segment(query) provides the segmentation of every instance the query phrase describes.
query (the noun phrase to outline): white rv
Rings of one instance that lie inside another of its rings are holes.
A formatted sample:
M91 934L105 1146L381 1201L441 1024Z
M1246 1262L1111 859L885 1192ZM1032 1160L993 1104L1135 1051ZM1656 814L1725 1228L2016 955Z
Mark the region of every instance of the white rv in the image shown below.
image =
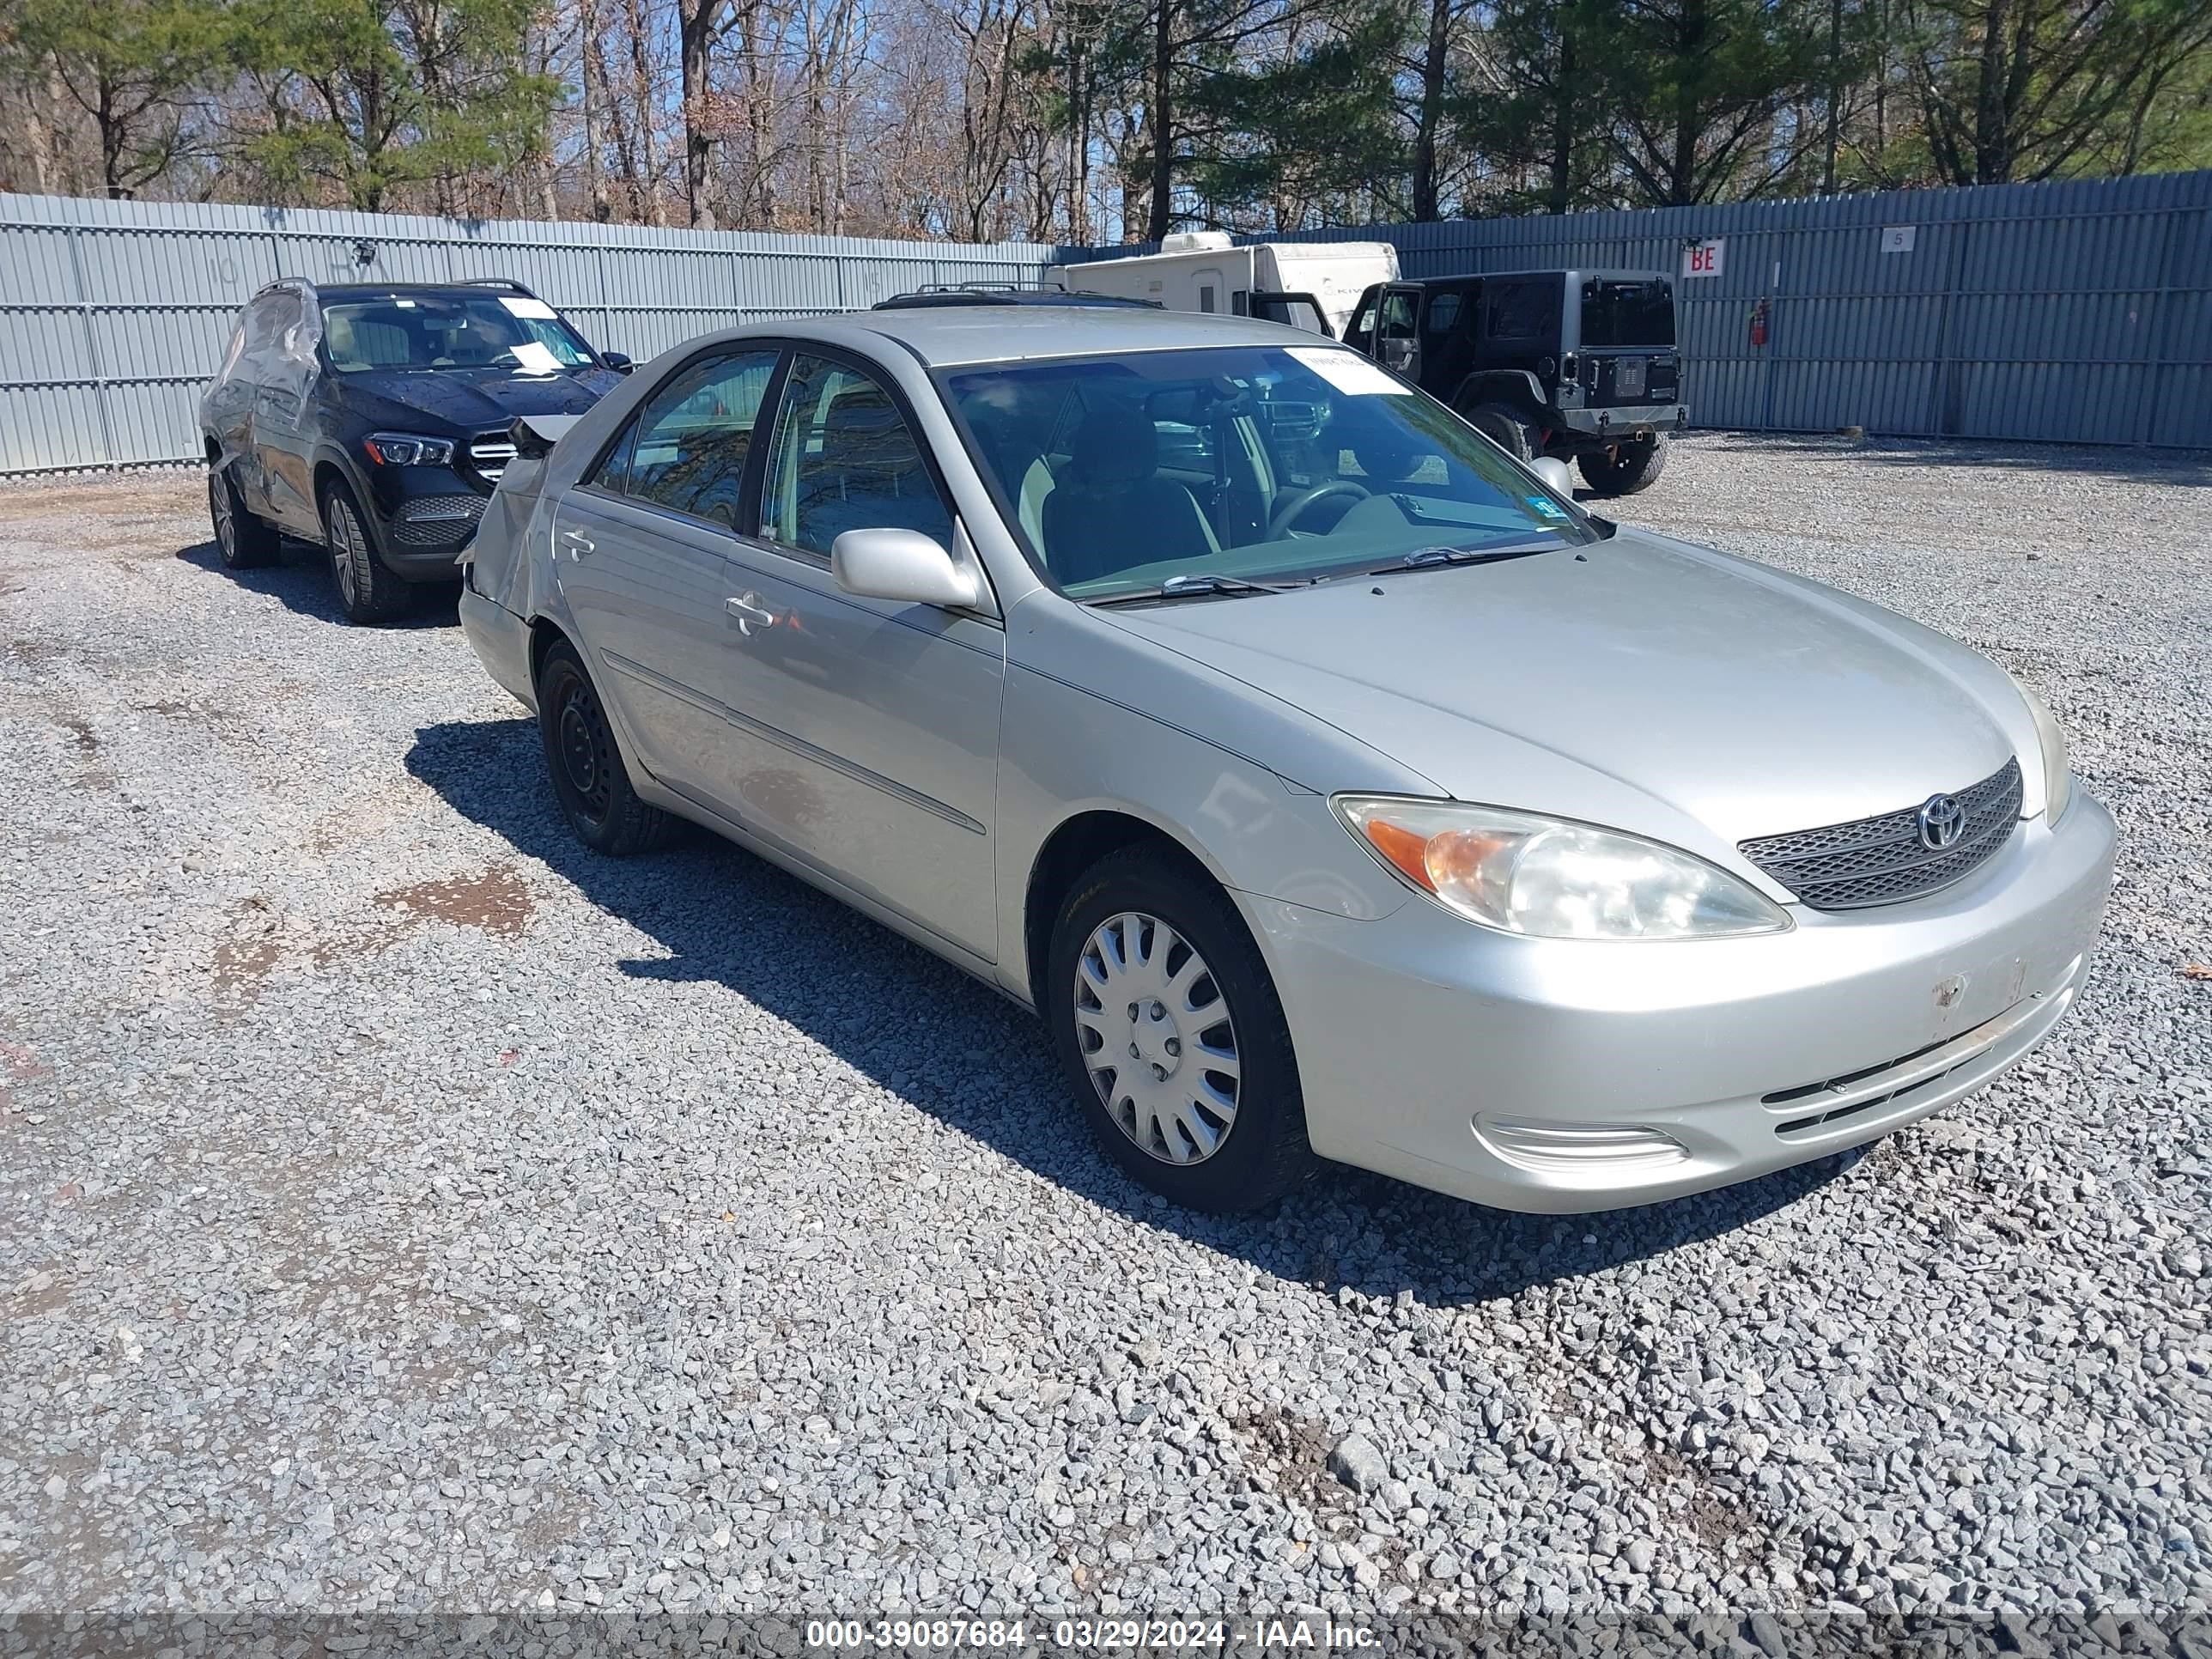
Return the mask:
M1373 284L1395 281L1400 271L1395 246L1381 242L1263 243L1237 247L1224 232L1171 234L1158 253L1054 267L1052 274L1063 289L1153 301L1170 310L1258 316L1312 328L1316 307L1331 336L1342 338L1360 296Z

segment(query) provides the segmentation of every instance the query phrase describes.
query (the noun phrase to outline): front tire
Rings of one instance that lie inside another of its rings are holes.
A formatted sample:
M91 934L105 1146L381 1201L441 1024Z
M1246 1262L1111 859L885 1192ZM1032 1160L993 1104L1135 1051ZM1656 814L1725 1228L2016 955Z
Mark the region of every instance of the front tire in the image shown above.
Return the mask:
M556 640L546 651L537 679L539 723L546 761L557 800L572 832L586 847L607 856L629 856L665 846L678 827L675 817L641 799L633 787L602 702L575 647L566 640Z
M211 465L208 475L210 521L219 558L224 568L234 570L268 566L282 556L282 535L270 525L248 510L235 483L228 473Z
M1188 1208L1217 1212L1253 1210L1278 1200L1314 1170L1293 1046L1278 994L1243 921L1218 885L1152 849L1139 848L1109 854L1077 881L1054 925L1042 978L1054 1043L1068 1081L1101 1147L1137 1182Z
M386 568L379 556L367 521L348 484L337 481L326 488L321 499L325 539L342 611L349 623L374 625L397 618L411 605L414 596L410 586Z
M1670 443L1660 434L1649 438L1622 443L1605 450L1585 453L1578 459L1578 467L1589 488L1598 495L1612 497L1638 493L1654 483L1664 470Z

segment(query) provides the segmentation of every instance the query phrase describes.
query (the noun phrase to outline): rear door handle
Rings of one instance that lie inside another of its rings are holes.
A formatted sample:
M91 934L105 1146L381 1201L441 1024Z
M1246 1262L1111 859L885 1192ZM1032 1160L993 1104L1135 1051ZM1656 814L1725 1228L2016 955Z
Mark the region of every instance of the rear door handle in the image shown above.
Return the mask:
M580 558L593 553L597 544L589 536L579 530L570 528L562 532L561 539L574 557Z
M776 620L775 612L759 604L756 594L748 592L726 599L726 611L738 619L740 633L749 637L755 628L772 627Z

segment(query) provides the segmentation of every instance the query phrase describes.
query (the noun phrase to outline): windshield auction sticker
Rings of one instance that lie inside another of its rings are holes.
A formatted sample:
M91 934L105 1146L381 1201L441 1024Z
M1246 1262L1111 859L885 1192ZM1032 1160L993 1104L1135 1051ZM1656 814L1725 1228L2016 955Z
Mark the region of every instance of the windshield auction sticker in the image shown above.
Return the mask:
M1351 351L1339 349L1288 347L1288 354L1314 371L1339 391L1353 395L1407 395L1413 389L1389 376L1370 362Z

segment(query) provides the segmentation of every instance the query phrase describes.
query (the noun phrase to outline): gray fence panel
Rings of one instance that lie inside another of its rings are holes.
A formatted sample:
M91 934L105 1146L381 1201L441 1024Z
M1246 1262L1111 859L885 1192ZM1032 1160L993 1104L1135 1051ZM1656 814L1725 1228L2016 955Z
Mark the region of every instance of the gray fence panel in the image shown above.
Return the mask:
M1725 238L1722 274L1676 283L1686 396L1698 426L1818 431L1856 425L1880 434L2212 447L2212 172L2132 178L1516 219L1337 228L1242 240L1389 240L1411 277L1535 268L1629 266L1677 271L1686 240ZM1150 245L1060 251L1068 263L1158 251ZM1882 252L1884 226L1913 227L1911 252ZM1768 309L1766 344L1751 344L1751 315L1763 301Z
M599 345L646 360L708 331L744 322L866 307L895 293L933 282L1035 282L1054 250L1036 244L963 245L744 233L714 234L575 222L465 222L421 216L191 204L144 204L0 194L0 476L198 459L198 402L246 298L280 275L323 283L515 277L556 304Z

